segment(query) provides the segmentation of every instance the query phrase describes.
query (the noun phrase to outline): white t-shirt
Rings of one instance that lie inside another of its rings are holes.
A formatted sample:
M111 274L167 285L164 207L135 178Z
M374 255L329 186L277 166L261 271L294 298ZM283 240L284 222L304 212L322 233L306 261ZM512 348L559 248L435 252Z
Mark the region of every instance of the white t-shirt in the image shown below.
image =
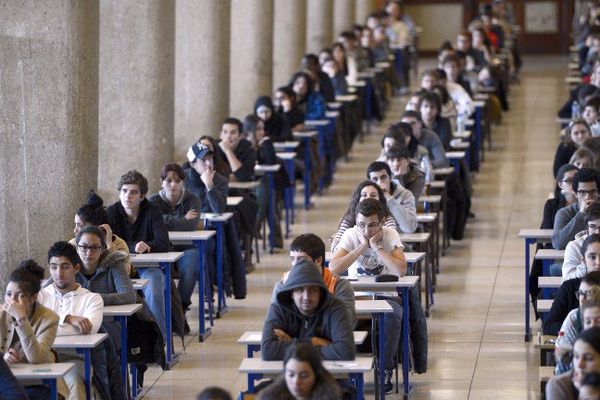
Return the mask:
M389 268L380 260L376 250L368 248L364 253L360 255L354 263L348 268L348 275L351 277L381 275L386 274L391 274L399 276L399 272ZM360 246L362 233L355 226L345 231L336 249L343 249L349 252ZM404 249L398 232L394 229L383 226L383 238L382 243L383 249L387 252L391 252L395 249Z

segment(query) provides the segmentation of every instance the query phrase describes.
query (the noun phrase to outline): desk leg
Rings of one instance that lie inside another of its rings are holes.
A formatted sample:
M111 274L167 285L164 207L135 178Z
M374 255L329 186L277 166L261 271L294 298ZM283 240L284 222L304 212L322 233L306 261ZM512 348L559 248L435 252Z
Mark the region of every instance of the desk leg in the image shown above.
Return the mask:
M206 255L206 248L205 241L195 241L194 244L198 250L199 256L198 287L199 291L199 299L198 303L199 311L199 341L202 342L211 334L211 329L206 327L205 314L205 305L207 305L205 287L206 269L205 259Z
M269 234L269 240L270 254L273 254L273 250L275 246L274 238L275 228L275 201L274 178L274 173L268 171L266 174L268 180L269 194L268 214Z
M304 205L306 211L310 208L310 182L311 164L310 159L311 155L310 148L310 139L306 138L308 139L303 139L304 144L305 148L305 158L304 162L305 166L304 177Z
M170 369L176 362L176 357L174 356L173 345L172 323L171 306L171 267L170 263L159 263L160 266L165 276L165 301L166 329L167 351L166 355L167 369Z
M404 286L401 290L401 294L403 301L403 318L402 355L403 355L402 359L403 381L404 389L403 398L407 400L411 389L409 381L409 358L410 360L409 351L409 304L409 288Z
M223 223L219 222L216 222L217 240L216 250L217 254L217 279L218 293L217 318L221 317L227 312L227 308L224 291L223 263L223 239L224 241Z
M364 375L361 373L350 373L349 375L349 379L354 382L354 386L356 387L357 395L357 400L364 400Z
M525 336L524 338L527 343L531 340L530 319L529 294L530 290L529 278L530 280L530 245L536 241L529 239L525 239Z
M116 316L112 319L119 323L120 327L121 343L121 355L120 353L121 361L121 373L123 381L125 388L125 393L127 393L127 382L128 378L127 374L128 358L127 333L127 316ZM132 385L132 399L135 399L137 394L137 386Z
M58 400L57 381L56 379L44 379L43 382L46 385L50 386L50 399L54 400Z
M476 107L475 112L475 144L474 159L477 172L480 168L480 152L481 148L482 126L482 107Z
M385 400L385 380L384 382L385 374L385 314L383 313L378 314L379 336L379 343L378 368L379 396L381 400Z
M91 400L91 387L92 383L91 368L91 349L87 348L80 349L76 349L77 353L82 354L84 358L84 380L86 395L86 400Z
M318 192L321 197L324 187L325 181L327 174L327 163L325 147L326 143L326 133L325 131L326 127L318 126L317 130L319 133L318 138L319 136L318 142L319 140L318 149L318 154L322 165L325 164L324 173L319 174L318 187Z

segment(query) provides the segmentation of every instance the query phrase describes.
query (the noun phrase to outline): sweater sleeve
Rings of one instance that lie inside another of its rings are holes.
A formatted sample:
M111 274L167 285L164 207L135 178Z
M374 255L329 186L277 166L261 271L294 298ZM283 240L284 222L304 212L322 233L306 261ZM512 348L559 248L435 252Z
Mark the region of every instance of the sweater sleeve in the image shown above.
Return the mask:
M350 227L347 221L346 220L342 220L339 227L337 232L335 234L332 239L331 251L334 252L337 250L337 245L341 239L345 231Z
M353 333L353 329L350 320L349 315L345 309L345 305L339 302L335 302L335 304L328 313L330 332L329 331L331 344L318 347L322 358L328 360L353 360L355 357L355 347Z
M261 355L263 360L283 360L285 354L288 348L294 345L298 342L296 339L286 342L278 340L277 336L273 333L275 328L284 330L289 334L291 332L287 332L283 322L285 318L284 312L278 304L271 304L268 311L266 319L263 326L261 346Z
M566 207L558 211L555 218L552 240L553 249L561 250L565 248L569 241L573 240L576 234L580 231L582 226L585 225L585 217L583 213L578 211L571 219L568 208Z
M55 361L52 347L57 333L59 318L55 313L48 309L48 312L44 313L43 318L46 320L41 323L38 332L34 331L29 319L25 319L23 323L16 327L16 331L20 339L21 347L29 364L52 363Z
M567 244L565 251L564 259L562 267L562 272L563 282L574 277L578 265L581 264L581 253L578 245L576 239Z
M186 203L183 203L187 206L183 210L183 215L178 216L174 216L163 214L164 221L168 229L174 231L192 231L196 229L200 220L199 215L197 218L189 219L185 218L185 214L191 210L196 210L199 214L201 210L200 201L198 197L193 195L186 198Z
M398 197L391 197L387 202L389 209L397 222L401 232L408 233L412 233L416 231L418 223L417 224L416 206L413 194L408 190L402 187L401 192Z
M448 161L446 157L444 148L440 140L436 137L432 139L429 148L431 163L434 168L443 168L448 166Z
M163 219L160 211L157 207L153 207L153 209L149 211L150 215L149 215L152 233L152 239L146 243L151 247L151 252L155 253L158 252L167 252L169 249L169 242L168 231ZM133 250L135 251L135 247Z
M218 179L216 174L215 177L214 184L211 189L206 192L208 201L210 205L212 213L220 213L225 212L227 204L226 201L228 189L228 183L226 179L220 176Z
M353 328L356 326L357 318L356 311L355 294L353 289L348 279L339 279L335 287L335 296L343 302L348 312L349 317L351 325Z
M105 305L113 305L132 304L136 302L136 294L131 281L125 269L125 265L124 261L110 267L109 276L113 281L116 291L115 293L101 293L101 295Z
M238 158L242 165L233 173L236 178L240 181L251 181L254 177L254 167L256 163L256 153L254 149L249 147L239 154Z

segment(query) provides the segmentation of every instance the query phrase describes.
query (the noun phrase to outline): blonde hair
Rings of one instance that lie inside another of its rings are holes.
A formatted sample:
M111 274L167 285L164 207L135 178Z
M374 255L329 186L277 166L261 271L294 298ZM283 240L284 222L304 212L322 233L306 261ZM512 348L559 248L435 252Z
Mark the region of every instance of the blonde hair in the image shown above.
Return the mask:
M568 164L575 165L576 162L584 158L587 158L591 164L587 167L595 169L596 163L596 158L593 152L589 149L585 147L581 147L576 150L571 157Z

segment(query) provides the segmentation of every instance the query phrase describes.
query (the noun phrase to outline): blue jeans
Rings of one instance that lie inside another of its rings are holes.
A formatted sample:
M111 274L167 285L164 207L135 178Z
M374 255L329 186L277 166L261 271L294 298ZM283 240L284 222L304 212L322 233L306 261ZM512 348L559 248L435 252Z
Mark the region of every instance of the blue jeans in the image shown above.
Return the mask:
M165 292L166 280L164 274L160 268L144 268L138 270L140 277L144 279L148 279L148 284L143 290L145 300L157 322L163 336L164 340L166 344L166 322L165 299Z
M179 271L179 280L178 289L184 311L188 308L191 303L191 298L194 288L199 277L198 275L199 269L199 251L195 248L183 250L184 256L177 261L177 267Z
M397 359L396 355L398 350L400 337L401 337L402 323L403 314L402 301L400 298L386 298L389 305L393 308L394 312L385 314L385 352L386 350L384 368L387 370L391 370L397 368Z

